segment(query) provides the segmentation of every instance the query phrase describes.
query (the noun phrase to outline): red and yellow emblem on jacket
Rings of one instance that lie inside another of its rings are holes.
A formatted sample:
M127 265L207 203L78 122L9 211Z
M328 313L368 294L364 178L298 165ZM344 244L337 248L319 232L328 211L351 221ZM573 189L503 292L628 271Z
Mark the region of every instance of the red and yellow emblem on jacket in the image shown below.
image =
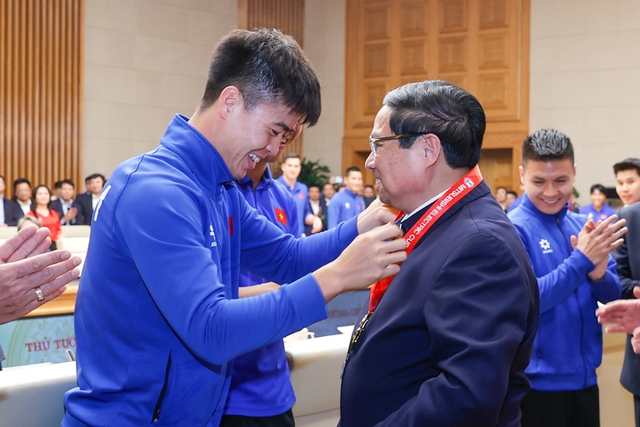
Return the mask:
M276 216L276 220L280 223L286 226L288 225L286 212L278 207L274 207Z

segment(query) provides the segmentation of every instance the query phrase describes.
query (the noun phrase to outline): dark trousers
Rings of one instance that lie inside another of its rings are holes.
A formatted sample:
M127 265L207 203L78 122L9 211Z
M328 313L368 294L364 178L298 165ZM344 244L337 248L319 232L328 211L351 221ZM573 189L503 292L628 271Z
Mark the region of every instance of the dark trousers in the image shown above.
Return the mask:
M292 411L291 409L286 412L279 415L268 417L254 417L231 415L223 415L221 420L220 427L294 427L295 423Z
M635 417L636 427L640 427L640 396L638 396L634 395L634 401Z
M548 392L531 390L522 403L522 427L600 427L599 400L599 390L597 385L579 391L559 392Z

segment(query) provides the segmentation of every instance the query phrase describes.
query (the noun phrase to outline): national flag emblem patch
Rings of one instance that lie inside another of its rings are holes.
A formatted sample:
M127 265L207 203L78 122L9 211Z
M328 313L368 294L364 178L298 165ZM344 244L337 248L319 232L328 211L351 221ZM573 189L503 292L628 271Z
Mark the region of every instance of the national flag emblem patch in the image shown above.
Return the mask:
M285 211L277 207L275 207L276 221L286 226L288 225L287 216Z

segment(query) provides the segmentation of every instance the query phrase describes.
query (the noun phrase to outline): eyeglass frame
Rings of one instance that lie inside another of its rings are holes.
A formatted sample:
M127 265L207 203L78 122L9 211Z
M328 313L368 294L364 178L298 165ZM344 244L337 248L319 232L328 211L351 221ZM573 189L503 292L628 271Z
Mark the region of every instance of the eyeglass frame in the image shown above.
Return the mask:
M398 140L400 139L421 136L428 134L430 132L422 132L418 133L413 133L394 135L383 137L375 137L369 136L369 143L371 152L375 158L377 156L377 151L379 147L377 144L381 142L392 140Z

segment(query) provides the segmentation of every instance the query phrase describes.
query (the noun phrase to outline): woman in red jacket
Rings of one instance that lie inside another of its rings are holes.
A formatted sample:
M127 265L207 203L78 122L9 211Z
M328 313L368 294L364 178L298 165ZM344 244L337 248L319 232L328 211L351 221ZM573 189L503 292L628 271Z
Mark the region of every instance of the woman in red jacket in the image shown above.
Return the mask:
M47 227L50 232L49 236L52 242L49 250L55 250L57 246L56 242L61 232L61 227L59 215L54 209L50 209L51 197L51 193L47 186L40 184L33 191L32 204L31 209L26 215L39 219L43 227Z

